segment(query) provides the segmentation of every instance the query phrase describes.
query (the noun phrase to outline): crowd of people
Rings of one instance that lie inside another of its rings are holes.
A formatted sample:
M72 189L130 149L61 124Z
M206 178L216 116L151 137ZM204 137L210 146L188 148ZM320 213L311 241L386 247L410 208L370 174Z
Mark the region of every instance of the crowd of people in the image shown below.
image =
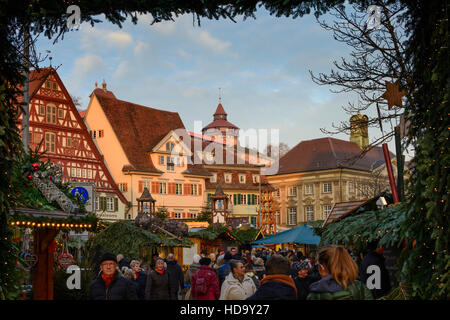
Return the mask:
M300 251L285 251L277 252L270 250L238 252L235 247L229 251L221 250L217 254L201 255L196 254L185 273L171 253L164 259L155 254L151 265L142 267L138 260L127 261L122 254L116 255L107 252L101 257L99 274L91 284L90 291L90 298L96 300L114 299L129 300L296 300L335 300L342 299L365 300L380 298L391 290L389 276L385 267L381 249L375 243L368 246L369 251L362 261L360 271L351 251L341 246L324 246L308 258ZM368 267L375 264L381 269L381 286L369 290L366 283L369 274Z

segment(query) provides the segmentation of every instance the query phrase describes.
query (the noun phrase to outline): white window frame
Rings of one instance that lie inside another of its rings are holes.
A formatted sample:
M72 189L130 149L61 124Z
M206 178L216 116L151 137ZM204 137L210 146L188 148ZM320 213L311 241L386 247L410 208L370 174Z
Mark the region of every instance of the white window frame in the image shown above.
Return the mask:
M175 194L178 195L183 195L183 184L181 183L176 183L175 186Z
M309 221L314 221L314 206L305 206L305 215L307 223ZM313 219L309 219L311 218L311 213ZM308 210L311 209L313 210Z
M323 193L332 193L332 184L331 182L329 183L323 183L323 185L322 189ZM326 188L326 186L329 186L329 188Z
M260 176L258 175L252 175L253 179L253 183L259 183L260 181Z
M160 156L160 163L161 165L165 165L165 156Z
M324 220L327 219L328 215L330 214L332 209L332 205L323 205L323 216Z
M159 193L162 194L167 194L167 182L159 182Z
M181 217L182 213L180 212L174 212L174 218L177 219L181 219Z
M56 124L57 122L57 107L54 105L50 104L46 106L46 123L52 124Z
M190 194L196 196L198 195L198 184L190 184Z
M112 212L113 210L114 212L114 198L112 197L106 197L106 211Z
M312 184L306 184L305 187L305 195L313 195L314 193L314 185Z
M355 185L353 181L349 181L348 184L348 191L349 195L351 193L352 195L355 191Z
M239 181L241 184L245 184L246 182L246 175L244 174L239 174Z
M293 197L297 197L297 187L295 186L291 187L289 187L289 191L288 196Z
M72 166L71 171L71 177L76 177L76 168L73 168Z
M212 175L209 179L211 183L216 183L217 181L217 173L212 173Z
M297 208L295 207L291 207L289 208L288 209L288 225L296 225L297 223Z
M86 178L87 174L86 169L82 169L82 178Z
M98 211L99 209L99 196L96 196L95 199L94 207L94 211Z
M226 173L225 176L225 183L232 183L232 175L230 173ZM230 179L227 179L228 178Z
M49 152L54 153L56 149L56 134L52 132L46 132L45 135L45 148L47 152ZM51 138L52 137L54 138Z
M93 170L89 169L87 171L87 177L88 179L92 179L92 171Z

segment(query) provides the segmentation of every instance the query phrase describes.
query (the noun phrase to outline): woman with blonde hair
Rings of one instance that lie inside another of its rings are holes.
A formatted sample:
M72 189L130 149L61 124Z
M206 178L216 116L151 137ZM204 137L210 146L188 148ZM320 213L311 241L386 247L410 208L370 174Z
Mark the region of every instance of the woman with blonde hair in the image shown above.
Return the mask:
M309 300L371 300L372 296L368 288L361 282L357 280L358 272L358 266L343 246L326 246L319 250L317 262L322 279L310 285L310 292L307 298Z

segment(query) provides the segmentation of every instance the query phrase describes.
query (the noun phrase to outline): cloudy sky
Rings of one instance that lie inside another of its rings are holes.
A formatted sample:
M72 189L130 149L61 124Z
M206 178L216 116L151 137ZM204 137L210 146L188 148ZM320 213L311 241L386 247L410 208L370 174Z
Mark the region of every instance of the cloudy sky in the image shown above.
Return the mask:
M59 66L58 72L69 92L73 95L81 98L83 109L87 107L95 82L100 86L104 79L108 88L120 99L147 106L179 113L187 129L194 131L194 121L202 121L204 127L210 122L218 103L220 86L222 93L222 104L228 114L228 120L242 129L279 129L279 139L292 147L303 140L325 137L320 128L332 129L332 124L347 120L349 116L342 111L341 106L356 101L356 95L330 93L330 87L320 86L312 82L309 72L329 72L333 61L348 56L349 48L334 40L331 33L320 28L313 15L295 19L271 17L265 10L261 9L256 13L257 19L237 19L238 23L227 20L202 20L201 28L193 24L191 14L176 18L175 22L164 22L151 26L151 17L142 15L137 25L127 22L122 29L106 22L95 25L82 24L78 31L72 31L56 44L41 38L38 43L39 52L51 51L52 66ZM380 136L380 131L370 129L370 140ZM341 134L334 137L349 140L349 135ZM395 152L394 145L391 141L390 150ZM49 65L47 60L42 66Z

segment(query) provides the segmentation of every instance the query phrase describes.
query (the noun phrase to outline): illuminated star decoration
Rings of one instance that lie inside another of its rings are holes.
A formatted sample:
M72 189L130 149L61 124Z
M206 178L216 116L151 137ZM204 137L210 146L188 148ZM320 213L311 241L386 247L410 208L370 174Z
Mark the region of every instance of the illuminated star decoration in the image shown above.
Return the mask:
M401 98L405 95L405 91L404 90L400 91L398 81L394 83L393 83L386 81L386 90L381 97L387 100L388 102L388 108L389 110L394 106L402 107L402 100Z

